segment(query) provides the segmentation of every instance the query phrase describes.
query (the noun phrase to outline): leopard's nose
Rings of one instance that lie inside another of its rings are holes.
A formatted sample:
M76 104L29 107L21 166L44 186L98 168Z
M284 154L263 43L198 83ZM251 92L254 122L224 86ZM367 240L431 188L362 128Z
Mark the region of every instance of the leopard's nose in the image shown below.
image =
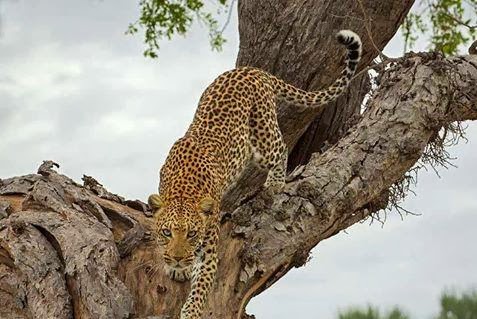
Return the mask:
M181 256L174 256L173 259L178 262L182 260L184 258Z

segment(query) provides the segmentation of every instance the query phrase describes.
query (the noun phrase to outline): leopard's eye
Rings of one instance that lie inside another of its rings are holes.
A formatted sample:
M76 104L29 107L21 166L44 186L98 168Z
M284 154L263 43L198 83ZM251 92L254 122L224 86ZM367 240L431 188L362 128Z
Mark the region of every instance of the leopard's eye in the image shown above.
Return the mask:
M192 238L196 236L197 235L197 231L193 230L190 230L187 235L188 238Z
M171 235L171 231L169 229L165 228L163 229L162 230L162 234L166 237L170 237Z

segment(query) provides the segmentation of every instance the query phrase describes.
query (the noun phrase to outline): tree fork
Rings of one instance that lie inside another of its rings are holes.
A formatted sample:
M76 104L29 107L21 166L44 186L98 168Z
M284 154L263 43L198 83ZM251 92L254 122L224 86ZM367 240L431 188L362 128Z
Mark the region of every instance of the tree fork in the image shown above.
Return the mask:
M341 1L291 1L281 0L270 2L247 0L240 0L239 5L239 21L240 47L236 64L240 66L247 65L261 68L300 88L308 90L316 90L331 84L342 70L344 54L343 49L336 43L335 36L336 32L342 29L351 29L360 35L363 42L363 52L358 71L369 65L379 52L375 48L382 49L396 33L415 0L386 1L362 0L365 10L364 14L357 0ZM289 170L306 163L313 153L320 151L328 144L336 142L348 128L350 120L358 117L363 99L368 91L369 82L366 74L362 75L352 82L348 91L326 107L320 115L314 110L304 109L282 103L278 107L278 121L290 153L289 162ZM244 197L248 197L255 192L264 180L264 174L250 167L244 173L235 188L230 189L223 202L224 210L233 210ZM367 33L366 23L372 32Z
M337 72L342 69L342 59L337 58L343 50L335 42L334 35L341 29L350 29L359 34L363 42L363 54L359 67L364 68L375 58L394 35L415 1L414 0L392 1L355 0L351 1L309 1L303 0L295 1L279 0L270 2L247 0L240 0L239 7L240 48L236 65L250 65L264 69L303 89L316 90L329 85L335 80ZM335 143L347 129L349 119L359 115L361 105L369 84L367 76L363 75L352 83L349 90L319 114L311 110L298 110L292 105L279 105L279 120L282 130L287 133L285 139L291 153L289 159L289 170L307 163L312 154L320 151L329 143ZM302 127L296 128L297 121L307 123Z

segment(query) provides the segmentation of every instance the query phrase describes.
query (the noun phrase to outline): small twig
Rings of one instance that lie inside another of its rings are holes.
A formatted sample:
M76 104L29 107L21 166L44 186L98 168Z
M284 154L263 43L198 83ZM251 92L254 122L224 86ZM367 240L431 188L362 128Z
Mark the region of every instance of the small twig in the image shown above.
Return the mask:
M470 25L467 23L461 20L450 14L446 13L443 12L444 16L445 15L459 24L468 28L471 30L477 29L477 25Z
M383 61L389 59L377 46L375 43L373 38L372 35L369 24L370 20L363 5L362 0L358 0L361 10L365 19L365 27L369 38L373 46L378 53L380 57Z
M421 216L423 215L419 213L415 213L409 210L408 210L397 204L394 207L401 217L401 219L403 219L402 216L403 216L402 213L404 211L406 215L417 216Z
M229 24L231 20L231 14L232 14L235 2L235 0L232 0L229 7L228 14L226 21L223 26L220 32L220 34L223 34L225 30Z
M356 17L357 16L347 15L338 15L333 13L329 15L332 17L338 18L340 19L344 19L348 20L353 19L360 21L366 21L362 18Z

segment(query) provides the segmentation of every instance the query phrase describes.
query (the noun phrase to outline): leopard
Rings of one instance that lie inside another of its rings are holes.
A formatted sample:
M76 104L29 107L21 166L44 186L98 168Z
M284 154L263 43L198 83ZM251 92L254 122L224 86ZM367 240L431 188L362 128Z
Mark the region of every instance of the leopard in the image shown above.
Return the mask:
M277 103L283 101L290 104L319 110L342 94L349 85L362 55L362 42L357 34L349 30L341 30L336 35L337 41L346 48L345 68L331 86L318 91L306 91L296 87L261 69L248 66L235 68L220 75L207 87L200 98L193 120L185 134L174 143L159 173L159 192L149 196L148 202L154 213L154 224L158 243L164 250L165 271L172 280L183 282L191 279L190 291L180 311L180 319L200 319L203 314L209 292L213 286L218 265L218 247L220 220L220 203L228 187L234 184L248 162L252 161L268 174L262 188L275 194L283 189L285 182L288 152L277 121Z

